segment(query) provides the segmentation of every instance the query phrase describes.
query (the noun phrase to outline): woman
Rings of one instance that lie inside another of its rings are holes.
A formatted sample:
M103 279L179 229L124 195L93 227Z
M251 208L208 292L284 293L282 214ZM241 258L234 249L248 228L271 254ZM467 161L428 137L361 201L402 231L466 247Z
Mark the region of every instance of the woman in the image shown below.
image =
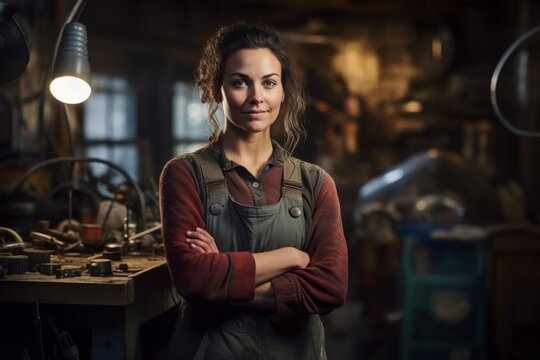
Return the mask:
M347 288L347 251L342 228L339 203L334 182L321 168L295 159L290 154L303 131L298 119L304 107L300 89L292 73L285 47L277 33L266 26L238 24L223 27L208 41L196 72L197 85L200 89L202 101L209 104L209 115L214 131L208 145L194 153L174 158L165 165L160 178L160 198L164 240L168 265L178 293L186 300L171 341L170 359L325 359L324 332L319 317L344 304ZM277 121L283 122L285 149L272 139L270 128ZM215 114L221 104L225 117L224 128L220 129Z

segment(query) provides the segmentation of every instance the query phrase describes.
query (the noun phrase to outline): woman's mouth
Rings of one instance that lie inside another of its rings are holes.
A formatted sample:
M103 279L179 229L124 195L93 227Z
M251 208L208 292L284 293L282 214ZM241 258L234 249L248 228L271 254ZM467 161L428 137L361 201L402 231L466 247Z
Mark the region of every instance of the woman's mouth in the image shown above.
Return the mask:
M242 113L247 114L260 114L268 112L267 110L248 110L250 111L245 111Z

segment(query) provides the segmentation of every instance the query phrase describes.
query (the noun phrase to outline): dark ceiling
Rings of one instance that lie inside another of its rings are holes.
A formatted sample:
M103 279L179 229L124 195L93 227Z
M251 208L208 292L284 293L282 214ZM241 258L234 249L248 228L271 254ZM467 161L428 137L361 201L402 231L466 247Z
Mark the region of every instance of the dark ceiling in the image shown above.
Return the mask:
M344 26L354 23L379 21L383 18L388 19L418 18L427 21L450 16L467 8L488 8L501 3L501 0L471 0L467 1L449 0L339 0L312 1L306 0L216 0L182 1L160 0L89 0L81 18L94 36L113 37L119 39L131 39L150 44L179 42L186 46L199 44L221 24L236 21L265 22L280 29L303 33L341 33Z

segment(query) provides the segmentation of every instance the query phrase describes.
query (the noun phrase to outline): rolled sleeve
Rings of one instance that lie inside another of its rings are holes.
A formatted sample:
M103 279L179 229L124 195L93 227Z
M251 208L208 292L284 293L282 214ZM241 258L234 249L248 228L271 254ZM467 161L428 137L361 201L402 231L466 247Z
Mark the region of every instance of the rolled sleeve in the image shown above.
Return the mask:
M313 214L313 231L307 251L310 256L310 264L305 269L288 272L272 280L276 302L277 315L279 319L286 319L301 314L325 314L344 304L347 292L348 268L348 259L347 248L343 230L339 201L334 181L329 175L325 174L320 191L316 199Z

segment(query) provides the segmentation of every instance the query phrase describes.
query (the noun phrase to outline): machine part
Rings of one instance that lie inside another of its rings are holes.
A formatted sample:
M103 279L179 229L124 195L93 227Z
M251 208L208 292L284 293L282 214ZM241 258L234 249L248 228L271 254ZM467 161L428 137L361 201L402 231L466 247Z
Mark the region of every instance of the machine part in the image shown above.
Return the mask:
M27 246L26 245L18 233L12 229L5 227L0 227L0 234L2 233L6 233L16 240L16 242L8 242L0 241L0 250L19 249L23 249Z
M419 196L434 194L457 199L466 212L462 221L466 223L487 224L501 221L501 208L495 189L482 169L478 164L455 153L435 149L431 149L420 153L414 154L382 174L367 182L360 189L358 195L358 211L375 201L384 204L394 204L393 208L399 215L399 221L405 221L413 208L415 202Z
M128 271L129 267L127 263L121 263L120 265L119 263L118 270L121 271Z
M103 258L112 260L119 261L122 259L122 255L124 251L124 245L119 243L110 243L105 245L105 248L102 255Z
M83 244L88 245L101 245L103 239L102 232L102 228L101 224L82 224L80 231L80 237Z
M82 274L80 267L76 266L65 266L62 268L60 268L56 270L56 278L63 278L80 277Z
M119 261L122 259L121 252L117 251L113 251L105 250L104 252L103 250L102 257L105 259L107 259L115 261Z
M76 225L72 224L73 229L68 227L67 225L63 227L58 227L63 230L58 230L50 229L49 232L50 235L53 236L63 242L68 243L74 243L78 242L80 238L78 233L80 225L78 225L78 221ZM76 221L74 220L71 222L75 223Z
M112 263L110 259L96 259L91 261L90 266L90 276L107 276L112 275Z
M0 256L0 266L2 266L6 269L10 268L9 267L9 265L10 259L13 255L9 253L1 253Z
M160 224L153 227L140 232L130 237L129 240L132 241L141 237L145 235L149 234L162 228L162 225Z
M61 264L57 263L52 263L48 262L50 263L42 263L40 267L40 272L41 274L51 276L56 275L57 271L57 270L61 269Z
M29 269L28 264L29 266L29 259L27 255L15 255L10 257L9 262L9 269L8 273L13 275L16 274L22 274L26 273Z
M59 240L55 237L50 235L39 232L31 232L31 237L34 239L47 242L52 244L56 246L54 247L60 248L60 249L65 247L66 245L65 243Z
M47 250L35 249L23 249L23 254L28 256L29 260L29 272L39 272L41 264L46 263L50 263L51 259L51 251Z
M140 188L131 175L121 167L108 160L104 159L87 157L60 157L43 161L34 166L25 173L9 190L9 194L13 193L19 189L33 174L43 168L54 164L63 163L84 163L88 162L93 163L95 162L105 164L121 174L130 184L134 189L137 195L140 214L144 214L145 209L146 209L144 196ZM139 223L142 228L146 228L146 217L142 215L139 218Z

